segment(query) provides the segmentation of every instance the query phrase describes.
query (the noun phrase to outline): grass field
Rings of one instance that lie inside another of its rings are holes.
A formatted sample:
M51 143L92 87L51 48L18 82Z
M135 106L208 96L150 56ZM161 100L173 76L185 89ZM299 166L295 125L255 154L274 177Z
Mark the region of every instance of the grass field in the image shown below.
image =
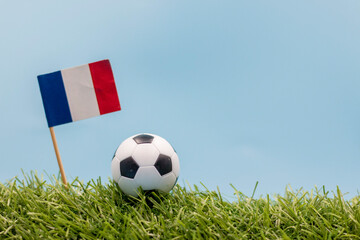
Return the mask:
M84 183L78 180L73 181L68 191L56 181L48 182L40 179L34 173L22 180L16 179L4 184L0 184L0 239L360 239L360 196L356 197L351 200L344 200L340 189L335 193L329 193L322 189L309 192L303 191L286 191L283 196L268 197L257 199L245 196L240 192L234 189L234 193L237 198L234 202L225 201L218 192L208 191L203 185L200 190L196 186L184 188L179 186L175 187L171 194L163 195L152 193L144 195L137 199L124 196L116 185L112 183L102 183L100 179Z

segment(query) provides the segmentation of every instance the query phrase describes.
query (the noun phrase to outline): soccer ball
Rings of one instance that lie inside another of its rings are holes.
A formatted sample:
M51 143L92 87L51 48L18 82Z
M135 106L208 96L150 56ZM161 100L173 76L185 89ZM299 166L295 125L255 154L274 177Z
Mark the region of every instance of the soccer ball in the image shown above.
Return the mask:
M121 143L115 152L112 160L111 167L112 175L115 182L117 182L121 190L126 194L134 196L138 196L139 187L146 191L149 190L158 190L164 192L168 192L173 188L177 181L180 169L179 163L179 159L175 150L166 140L159 136L147 133L145 134L140 134L130 137Z

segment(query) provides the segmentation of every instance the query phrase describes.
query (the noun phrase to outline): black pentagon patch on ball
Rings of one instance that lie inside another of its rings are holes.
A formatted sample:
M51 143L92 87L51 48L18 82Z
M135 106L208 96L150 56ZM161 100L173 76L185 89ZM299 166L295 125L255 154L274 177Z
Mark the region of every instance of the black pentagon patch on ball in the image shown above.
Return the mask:
M139 167L139 166L132 157L128 157L120 162L120 168L121 176L122 176L133 179L134 178Z
M153 136L145 134L140 134L142 135L138 135L133 138L136 143L139 144L148 143L152 143L152 142L154 138Z
M161 176L162 176L172 171L172 165L171 158L165 155L161 154L160 154L154 166L155 166L156 170L157 169Z

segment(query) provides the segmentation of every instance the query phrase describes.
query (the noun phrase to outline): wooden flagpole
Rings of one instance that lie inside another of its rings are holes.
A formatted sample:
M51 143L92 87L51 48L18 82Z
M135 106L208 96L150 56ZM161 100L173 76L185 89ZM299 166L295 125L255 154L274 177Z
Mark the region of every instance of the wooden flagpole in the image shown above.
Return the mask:
M60 155L57 143L54 132L53 127L48 128L50 129L51 136L53 143L57 160L59 167L62 179L63 184L67 187L67 182L66 177L63 166Z

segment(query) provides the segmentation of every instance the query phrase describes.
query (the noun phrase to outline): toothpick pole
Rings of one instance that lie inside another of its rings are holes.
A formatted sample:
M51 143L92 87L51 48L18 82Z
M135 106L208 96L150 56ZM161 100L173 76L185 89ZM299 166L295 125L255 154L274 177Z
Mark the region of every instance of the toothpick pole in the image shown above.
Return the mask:
M56 156L60 171L62 179L63 184L67 187L67 182L66 177L63 166L60 155L57 143L54 132L53 127L50 127L51 139L52 137L53 144L55 151Z

